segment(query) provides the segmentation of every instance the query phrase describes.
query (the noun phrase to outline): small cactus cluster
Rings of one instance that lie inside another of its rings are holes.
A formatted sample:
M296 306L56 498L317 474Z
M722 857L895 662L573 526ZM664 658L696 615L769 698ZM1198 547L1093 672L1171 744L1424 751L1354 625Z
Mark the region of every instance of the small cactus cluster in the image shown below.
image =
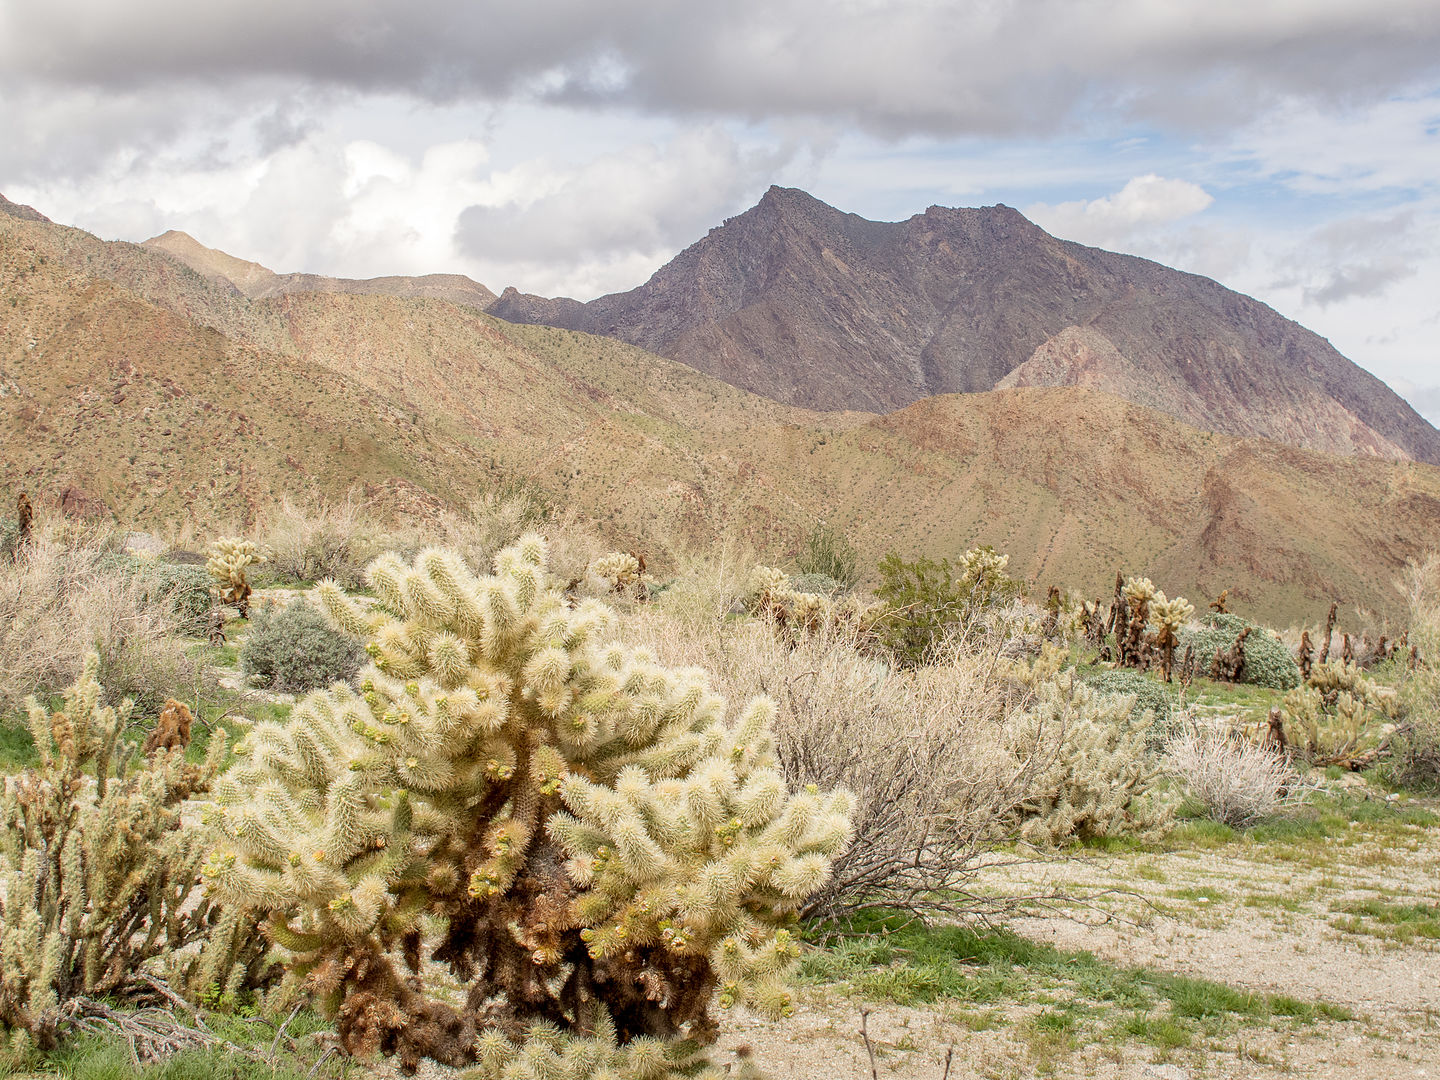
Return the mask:
M49 1049L63 1030L66 1004L79 995L121 997L150 990L145 975L168 975L176 988L234 990L246 987L264 962L265 947L255 947L254 926L198 897L196 884L207 849L203 835L181 828L181 804L212 781L224 751L224 736L216 735L204 765L187 764L182 746L153 745L140 760L120 737L131 712L131 701L107 707L97 676L99 657L91 652L76 683L65 691L62 710L50 713L31 698L28 703L29 726L39 758L37 767L4 778L0 790L0 866L7 868L0 889L0 1032L0 1056L23 1057L27 1048ZM189 717L182 704L171 716L173 728Z
M1380 686L1353 663L1328 661L1314 665L1304 683L1286 694L1282 715L1290 730L1281 730L1286 745L1305 756L1312 764L1358 769L1375 762L1393 729L1400 705L1394 690Z
M588 588L597 594L608 594L640 600L648 599L650 579L645 571L645 563L643 558L633 553L623 552L611 552L593 559L587 568L584 580Z
M218 584L219 596L222 603L235 607L242 618L248 618L250 597L253 592L245 571L251 566L264 562L265 558L254 541L231 537L216 538L210 547L206 567L207 571Z
M827 629L862 637L870 632L884 612L883 606L864 602L852 596L846 596L836 601L825 595L795 590L789 575L777 568L758 564L752 571L748 583L746 606L750 612L771 622L785 632L801 635L812 635Z
M455 553L430 548L410 563L383 555L366 570L378 603L362 610L331 582L318 591L336 626L368 642L357 688L339 684L304 699L285 724L258 724L236 747L238 762L221 780L209 824L218 839L205 878L226 900L268 915L267 931L290 955L290 972L335 1012L343 1046L355 1053L394 1052L408 1071L426 1057L452 1065L480 1064L507 1077L567 1075L556 1062L629 1055L650 1063L635 1075L665 1077L682 1044L706 1044L716 1033L709 1007L745 1004L775 1016L791 1009L784 978L799 949L790 927L850 840L847 794L787 791L771 745L772 702L757 698L732 721L701 670L662 668L649 653L610 639L611 610L595 599L574 603L546 575L544 541L532 533L497 555L494 575L477 577ZM468 993L462 1005L426 994L426 960L447 965ZM553 1028L563 1040L535 1037Z

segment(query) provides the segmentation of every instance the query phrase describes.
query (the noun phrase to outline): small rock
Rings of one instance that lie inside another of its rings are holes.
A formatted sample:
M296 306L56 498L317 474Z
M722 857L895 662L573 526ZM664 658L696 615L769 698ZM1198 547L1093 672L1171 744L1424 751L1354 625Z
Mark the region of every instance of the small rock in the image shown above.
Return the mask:
M1173 1064L1155 1064L1145 1066L1140 1074L1144 1077L1153 1078L1157 1080L1189 1080L1189 1074L1183 1069Z

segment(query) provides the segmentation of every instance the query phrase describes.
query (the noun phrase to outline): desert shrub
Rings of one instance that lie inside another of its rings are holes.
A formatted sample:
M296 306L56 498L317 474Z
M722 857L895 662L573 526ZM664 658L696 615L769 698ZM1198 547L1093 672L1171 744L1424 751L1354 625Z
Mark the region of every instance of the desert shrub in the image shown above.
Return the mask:
M582 1044L575 1054L627 1054L637 1074L659 1079L688 1064L716 1032L710 1005L747 1004L773 1016L791 1009L783 978L799 951L789 928L849 840L848 799L843 793L788 792L773 752L774 703L757 698L732 721L701 670L661 668L647 651L618 643L608 632L615 615L595 599L572 606L546 571L544 541L532 534L496 556L495 575L477 579L457 554L430 548L411 564L383 555L366 572L377 606L362 610L331 582L319 594L336 626L368 640L358 691L336 685L301 702L284 725L259 723L236 748L237 763L220 781L210 823L220 838L204 874L219 894L268 917L267 930L289 954L291 980L319 991L349 1052L395 1052L408 1070L424 1056L457 1066L479 1059L492 1074L535 1077L541 1058L562 1043ZM469 994L458 1006L426 992L425 961L444 963Z
M832 630L790 641L753 622L727 626L711 637L704 651L680 658L711 665L726 693L738 696L765 694L777 700L776 746L788 784L841 787L854 793L852 845L835 863L832 878L808 902L805 913L823 921L838 920L868 907L896 907L919 911L989 911L1005 901L974 888L980 861L1004 839L1002 823L1025 793L1033 768L1010 758L1004 748L1004 718L1019 694L995 656L997 643L950 657L945 665L908 673L862 652L847 635ZM651 629L656 640L676 638L662 626ZM698 635L692 635L676 648L696 650Z
M1037 770L1016 813L1018 836L1041 847L1053 847L1068 840L1127 835L1153 839L1167 829L1173 810L1154 790L1161 770L1146 748L1151 716L1135 709L1130 696L1101 693L1066 673L1038 688L1035 701L1007 723L1007 744L1014 760L1039 762Z
M1410 618L1409 640L1418 651L1420 665L1407 676L1401 691L1401 704L1408 715L1394 742L1393 769L1397 778L1407 783L1431 786L1440 784L1440 553L1431 553L1424 558L1411 563L1405 574L1404 583Z
M256 936L252 923L238 935L209 898L198 895L199 870L208 846L200 831L180 829L180 805L212 781L225 745L217 736L204 765L186 764L182 751L160 751L132 766L132 748L119 738L132 708L128 700L113 708L102 704L98 655L85 659L77 682L65 690L62 710L50 715L32 699L28 702L29 725L40 762L35 768L4 778L0 798L0 860L6 872L0 895L0 1023L11 1058L23 1058L30 1047L46 1050L54 1045L65 1019L65 1004L78 995L119 997L152 991L144 981L147 974L168 974L182 986L203 962L189 947L218 934L223 940L205 957L204 965L227 976L237 961L244 970Z
M76 544L64 544L47 535L39 536L15 562L0 564L0 709L17 709L28 694L54 694L79 677L85 655L93 650L101 657L98 677L115 702L124 695L134 699L138 712L154 715L166 699L182 688L193 687L201 694L209 683L176 635L179 630L171 592L153 587L142 576L119 567L103 538L83 538Z
M1268 630L1233 614L1211 612L1201 618L1199 628L1181 631L1179 649L1193 648L1199 671L1205 673L1217 650L1228 650L1242 631L1248 627L1252 630L1245 642L1245 663L1240 682L1287 691L1299 685L1302 679L1299 667L1282 642Z
M790 585L796 592L815 594L832 598L846 591L846 587L838 580L826 574L809 572L803 572L790 576Z
M13 560L17 553L19 546L19 533L18 522L12 518L0 518L0 561L6 561Z
M320 499L300 507L287 498L264 519L261 530L263 546L269 558L269 569L283 579L309 581L330 578L351 589L361 586L363 569L368 562L385 549L389 540L385 532L367 515L352 496L342 501Z
M1236 828L1243 828L1279 813L1300 799L1299 780L1290 764L1281 756L1255 744L1234 738L1225 732L1186 729L1168 747L1166 767L1202 807L1206 817Z
M525 532L543 530L549 544L548 564L553 575L568 581L584 577L591 563L612 549L569 508L556 508L538 488L520 481L510 481L473 499L463 512L448 512L441 515L427 542L436 542L460 555L472 569L489 567L499 551L512 544Z
M842 532L822 520L810 533L795 563L799 576L827 578L836 583L837 589L812 588L809 583L795 585L801 591L824 592L847 591L855 587L860 578L858 553Z
M957 563L923 557L908 563L892 552L878 565L881 581L875 594L890 610L879 623L880 638L900 663L914 667L933 659L950 638L978 627L983 631L983 615L987 609L998 607L1019 595L1023 587L1004 572L1009 556L999 555L989 546L968 550Z
M1172 732L1176 718L1177 702L1174 694L1166 685L1143 673L1128 669L1086 668L1078 672L1083 681L1099 693L1134 697L1133 710L1136 716L1148 711L1152 714L1147 736L1147 744L1152 750L1162 746Z
M246 638L239 652L240 667L247 675L260 677L271 687L284 692L301 693L352 679L366 657L361 641L335 629L324 616L301 597L297 597L284 607L269 605L256 609Z
M174 619L176 631L197 636L205 631L207 616L214 603L212 588L215 582L202 566L171 562L163 559L137 557L127 553L107 553L103 561L104 570L113 570L134 579L138 587L138 595L142 602L167 607Z

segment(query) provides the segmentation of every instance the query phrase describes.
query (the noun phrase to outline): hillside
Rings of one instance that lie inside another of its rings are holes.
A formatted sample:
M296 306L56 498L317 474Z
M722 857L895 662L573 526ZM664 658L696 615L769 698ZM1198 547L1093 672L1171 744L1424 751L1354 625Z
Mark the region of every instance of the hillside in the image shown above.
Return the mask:
M143 242L143 247L169 254L205 277L229 282L248 298L259 299L286 294L313 292L437 299L484 309L496 300L495 293L464 275L434 274L415 277L390 276L368 279L346 279L306 273L278 274L257 263L239 259L224 252L204 246L186 233L171 230Z
M871 562L888 550L943 555L983 542L1012 553L1012 569L1043 586L1055 581L1103 595L1117 568L1153 574L1167 589L1199 597L1228 587L1247 609L1277 620L1315 616L1333 596L1390 611L1397 600L1389 583L1403 562L1440 536L1440 468L1357 456L1344 458L1201 432L1159 412L1084 388L1024 388L931 398L890 414L814 413L779 404L616 340L555 328L511 324L443 300L302 292L254 300L138 245L106 244L76 229L3 215L0 221L0 496L8 505L21 487L49 504L113 514L125 523L190 522L199 534L246 523L284 494L366 492L409 514L464 501L501 479L522 478L593 519L615 543L649 550L713 546L721 535L739 536L763 557L783 559L821 516L845 530Z
M1440 434L1385 385L1343 357L1328 342L1249 297L1149 261L1055 239L1008 206L962 209L935 207L900 223L875 222L834 209L799 190L771 188L758 205L708 233L635 289L582 304L504 292L489 311L507 320L560 326L611 336L689 364L729 383L783 402L813 409L889 411L933 395L1024 386L1088 386L1157 409L1204 430L1271 439L1325 452L1440 462Z

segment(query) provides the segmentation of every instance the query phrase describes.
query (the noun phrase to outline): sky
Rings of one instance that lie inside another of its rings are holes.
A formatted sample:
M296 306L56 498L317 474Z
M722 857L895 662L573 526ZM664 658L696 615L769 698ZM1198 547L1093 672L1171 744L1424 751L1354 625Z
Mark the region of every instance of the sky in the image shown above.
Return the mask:
M897 221L932 206L1014 205L1056 236L1162 261L1257 297L1324 336L1440 424L1440 6L1435 0L663 0L403 0L0 0L0 193L107 239L142 240L171 228L272 268L352 277L459 271L491 287L584 299L638 285L669 258L780 183L869 218Z

